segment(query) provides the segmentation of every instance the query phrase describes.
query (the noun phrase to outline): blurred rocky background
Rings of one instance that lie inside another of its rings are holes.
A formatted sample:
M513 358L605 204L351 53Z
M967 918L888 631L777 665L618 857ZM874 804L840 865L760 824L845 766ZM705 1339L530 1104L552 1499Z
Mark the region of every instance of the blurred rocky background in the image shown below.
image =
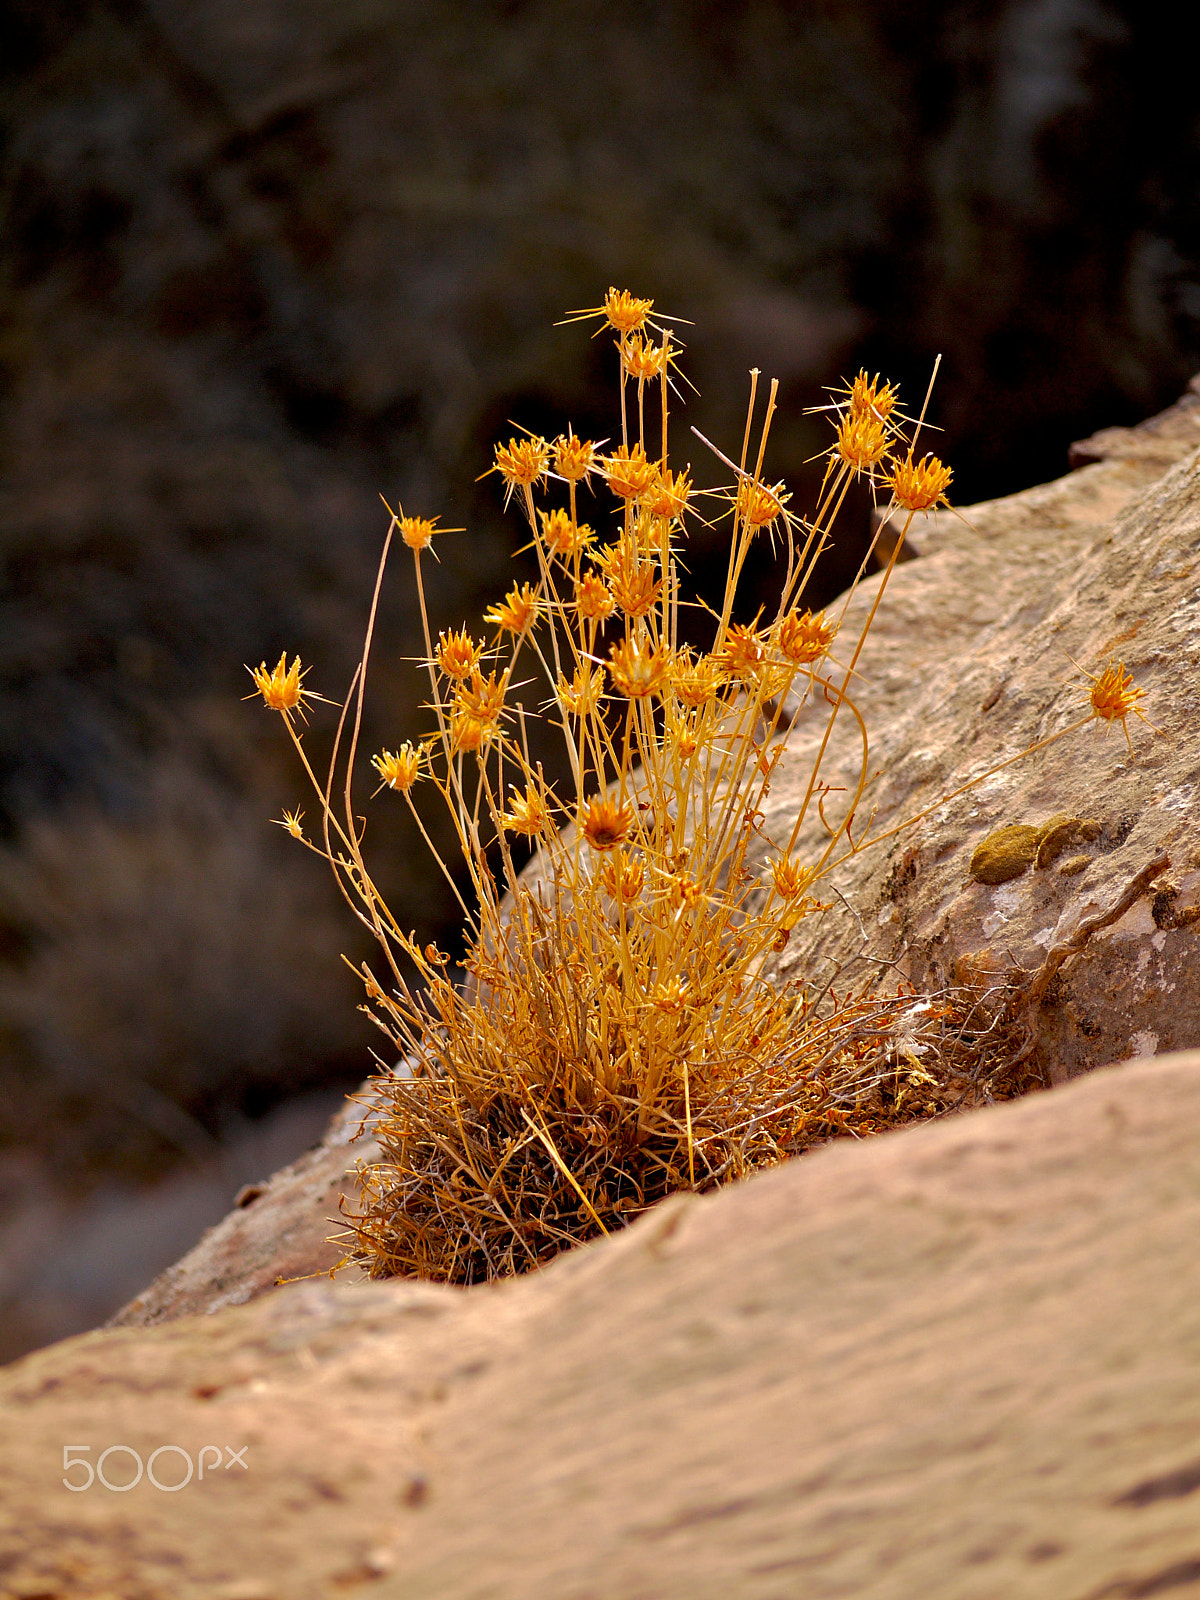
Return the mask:
M557 321L617 283L694 322L683 367L698 388L676 420L677 447L705 482L720 474L684 421L725 445L739 437L750 365L783 383L770 469L805 493L825 425L804 411L861 364L885 370L918 405L936 352L945 353L933 409L963 502L1001 494L1063 472L1070 441L1162 408L1200 365L1200 99L1194 81L1196 19L1164 29L1155 8L1094 0L934 0L625 4L618 0L60 0L8 0L0 41L0 1356L91 1323L129 1295L228 1207L233 1186L292 1156L369 1066L373 1039L340 956L369 953L318 862L266 820L305 797L276 718L250 703L244 664L299 651L324 694L343 695L358 649L386 516L378 495L471 532L442 540L430 590L436 623L474 622L507 576L522 534L484 468L510 420L538 431L611 432L612 349ZM395 564L377 653L368 749L422 732L418 624L408 569ZM400 921L453 945L454 911L386 794L368 808L375 859ZM870 509L860 501L820 584L832 595L852 570ZM319 764L331 719L319 712L310 740Z

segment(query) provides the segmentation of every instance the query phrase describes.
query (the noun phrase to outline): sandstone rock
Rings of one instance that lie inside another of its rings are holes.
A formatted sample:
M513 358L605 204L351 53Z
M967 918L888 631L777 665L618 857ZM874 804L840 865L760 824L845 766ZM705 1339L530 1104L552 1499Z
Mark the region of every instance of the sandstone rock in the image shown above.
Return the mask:
M1199 1581L1200 1277L1200 1052L1098 1072L1057 1091L862 1143L844 1142L708 1198L671 1201L620 1236L584 1248L533 1277L465 1291L410 1284L300 1285L211 1316L85 1335L27 1358L0 1374L0 1592L10 1595L318 1600L341 1594L539 1600L856 1595L863 1600L1181 1596ZM120 1486L159 1448L154 1476L171 1486L206 1452L206 1474L171 1494L144 1478L128 1491L63 1488L63 1444L94 1467L105 1450L104 1477Z
M941 988L969 970L1005 974L1022 983L1084 922L1114 904L1139 871L1165 851L1171 872L1064 967L1036 1010L1036 1061L1043 1074L1057 1080L1106 1062L1200 1043L1200 823L1200 757L1195 742L1200 620L1195 591L1200 563L1200 396L1193 394L1140 429L1106 431L1101 462L1008 499L922 517L915 541L922 557L894 570L851 691L871 733L870 783L854 834L900 832L844 861L827 879L857 914L807 919L770 971L791 977L807 969L822 983L848 961L892 960L921 988ZM995 771L990 770L1089 713L1087 672L1098 674L1109 660L1121 659L1145 694L1145 721L1129 718L1132 752L1120 730L1094 723ZM825 706L802 709L766 809L765 833L777 843L790 835L825 723ZM827 809L856 784L861 751L850 716L838 723L820 776L833 787ZM1030 870L971 873L986 839L1038 841ZM844 617L841 640L854 636L882 580L865 580ZM821 823L812 816L798 846L812 860L824 845ZM1070 843L1073 854L1057 868L1054 857ZM992 771L948 803L938 802Z
M351 1101L334 1117L320 1145L260 1184L246 1185L236 1198L233 1210L188 1252L110 1320L109 1327L148 1326L189 1314L210 1313L227 1306L244 1304L280 1282L334 1273L345 1253L336 1239L343 1226L339 1217L339 1202L358 1193L353 1174L358 1161L371 1162L381 1153L369 1133L359 1136L364 1109Z

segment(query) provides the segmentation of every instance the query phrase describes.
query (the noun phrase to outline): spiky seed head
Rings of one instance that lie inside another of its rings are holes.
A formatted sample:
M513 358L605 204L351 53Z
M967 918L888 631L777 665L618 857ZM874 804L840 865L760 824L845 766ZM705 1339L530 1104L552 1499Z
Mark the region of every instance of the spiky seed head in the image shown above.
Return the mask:
M616 496L627 500L638 500L650 490L657 474L656 465L648 460L644 449L639 443L631 447L619 446L611 456L602 459L602 470L609 487Z
M537 617L539 606L539 596L535 587L527 583L519 587L514 585L503 602L486 610L484 620L501 631L517 635L525 633Z
M594 541L595 535L590 526L573 522L565 511L557 509L549 513L540 512L542 527L542 543L551 554L565 560L581 555L589 549Z
M528 784L523 793L512 790L508 812L501 814L500 821L507 830L531 839L545 832L550 819L549 811L539 790L532 784Z
M559 477L570 482L581 482L596 466L596 447L594 443L577 439L569 430L566 435L560 436L554 441L554 470Z
M483 722L460 709L452 709L449 721L449 737L452 753L477 753L488 745L495 735L495 724Z
M780 651L789 662L798 665L808 664L825 657L837 632L836 625L828 623L823 612L815 614L806 609L802 614L793 609L781 620L778 639Z
M699 748L700 740L695 717L680 713L677 709L672 707L668 713L665 728L664 745L685 760L690 760Z
M645 876L644 866L639 858L630 855L623 847L619 847L603 861L600 874L601 885L609 897L627 906L633 904L641 894Z
M628 699L640 699L660 692L668 681L671 668L671 654L668 647L661 644L651 647L648 640L625 640L610 649L609 675L616 690Z
M662 589L662 581L656 577L655 568L648 563L639 563L636 559L613 562L608 573L608 586L617 607L633 620L644 618L654 609Z
M599 852L611 851L627 839L633 826L634 812L631 803L595 797L589 804L580 821L581 830L589 846Z
M568 513L560 508L549 511L540 511L541 537L544 546L552 555L565 556L570 549L572 542L572 525Z
M398 522L399 530L404 543L411 549L418 552L428 547L437 531L436 524L438 518L430 519L413 516L401 516Z
M915 464L911 450L905 460L896 463L890 476L885 480L898 506L909 512L923 512L938 504L948 505L945 492L952 478L952 471L937 458L929 454Z
M673 519L680 519L687 508L692 491L692 480L686 471L675 473L670 468L660 467L657 472L644 503L646 509L652 516Z
M677 1014L688 1008L693 1001L690 986L685 979L675 976L656 984L651 1001L657 1010L670 1014Z
M847 405L852 416L872 416L882 423L888 420L898 401L898 391L890 384L882 384L878 372L873 379L868 377L866 369L861 369L850 388Z
M683 703L695 709L702 707L715 697L725 681L725 673L721 665L708 654L693 660L690 650L685 648L677 657L673 667L671 685L674 695Z
M400 793L407 793L419 777L423 751L406 741L397 752L383 751L371 758L372 764L376 769L384 785Z
M837 455L856 472L870 471L887 456L890 436L886 425L869 412L856 414L852 412L843 417L838 427L838 434L835 450Z
M582 665L576 669L570 684L560 675L556 686L559 702L571 716L583 717L595 712L603 693L604 681L601 669Z
M593 570L584 573L575 588L575 607L580 620L603 622L612 616L616 608L616 602L600 576Z
M723 670L728 676L743 680L752 679L758 675L766 660L767 653L763 643L754 629L745 625L735 625L730 628L719 653L719 659Z
M459 631L441 631L435 651L435 658L440 671L448 678L457 681L465 680L478 665L482 654L482 645L473 640L465 628Z
M1120 721L1131 753L1133 748L1126 719L1132 713L1153 728L1136 703L1146 692L1137 688L1121 662L1110 663L1099 676L1088 674L1093 679L1089 695L1094 717L1110 723Z
M811 879L811 872L803 867L789 856L776 858L772 865L771 870L776 892L786 901L795 900L801 895Z
M653 307L653 299L638 299L628 291L610 287L605 298L603 312L610 326L620 335L626 336L641 328Z
M659 378L666 368L673 353L669 341L665 337L662 345L656 345L639 334L635 333L621 341L619 348L622 365L629 376L642 382Z
M515 489L531 487L546 476L552 449L545 440L534 435L522 438L511 438L507 446L497 445L495 452L495 469L504 478L509 494Z
M704 903L707 898L703 886L691 878L680 873L663 873L660 892L663 899L678 914L696 909Z
M477 666L471 670L469 683L461 685L455 695L453 710L483 725L493 727L498 723L503 710L506 690L506 680L498 680L495 672L490 673L485 680Z
M791 497L784 491L782 483L771 488L749 479L742 479L739 483L736 496L735 505L738 516L755 532L775 522L783 513L785 503Z
M302 669L298 655L288 667L285 651L274 669L268 669L264 660L258 668L249 668L257 691L268 708L279 712L289 719L293 711L299 711L301 716L305 716L307 700L321 698L303 688L302 680L309 669Z
M291 811L284 809L281 819L274 819L276 824L284 828L294 838L300 840L304 839L302 824L304 814L303 810Z

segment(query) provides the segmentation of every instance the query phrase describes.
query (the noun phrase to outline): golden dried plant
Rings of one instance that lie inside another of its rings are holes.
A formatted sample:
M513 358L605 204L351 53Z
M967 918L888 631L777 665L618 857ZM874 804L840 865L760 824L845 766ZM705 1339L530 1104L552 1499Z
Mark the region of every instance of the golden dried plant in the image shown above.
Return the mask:
M895 389L863 373L834 401L824 480L811 520L794 513L787 488L762 476L778 391L773 381L760 418L758 372L753 373L740 460L717 454L732 479L706 495L710 519L728 518L727 579L710 646L699 653L680 637L684 548L699 496L690 471L668 465L669 398L681 350L650 301L611 289L602 306L575 316L599 318L616 343L621 437L607 452L567 431L553 442L529 434L497 447L494 468L525 521L539 574L489 610L490 648L462 629L432 636L421 570L436 524L395 511L384 546L361 665L341 712L329 780L317 782L291 714L305 708L299 661L253 673L259 693L282 717L321 803L321 840L307 839L294 812L282 825L331 864L346 898L381 946L387 974L361 968L369 1007L401 1068L383 1065L370 1094L382 1159L362 1171L362 1207L350 1216L350 1254L370 1271L470 1282L540 1264L571 1243L617 1228L671 1192L734 1179L840 1131L864 1132L946 1109L944 1083L921 1067L918 1037L941 1013L906 992L813 993L804 976L773 988L763 971L803 918L829 909L818 893L833 866L868 843L849 834L868 779L867 732L850 693L859 656L913 516L946 501L950 469L914 451L920 427L900 411ZM446 808L472 893L460 896L470 951L457 978L444 955L401 927L371 880L351 793L374 626L388 551L396 532L413 553L434 725L424 740L372 758L381 785L400 797L446 878L456 884L421 815L426 802ZM853 479L882 485L896 533L863 628L835 660L836 626L801 603ZM793 721L811 695L828 707L824 734L788 838L765 838L764 805ZM766 530L786 557L774 615L746 624L733 616L751 542ZM538 676L563 746L562 796L531 757L517 684ZM845 712L860 741L859 774L838 818L826 817L820 770L835 720ZM1124 722L1139 696L1118 669L1093 682L1090 717ZM594 554L592 529L578 523L577 488L592 476L610 493L608 542ZM819 806L828 833L810 860L797 853L806 817ZM334 804L334 773L344 766L343 805ZM534 852L524 872L514 842Z

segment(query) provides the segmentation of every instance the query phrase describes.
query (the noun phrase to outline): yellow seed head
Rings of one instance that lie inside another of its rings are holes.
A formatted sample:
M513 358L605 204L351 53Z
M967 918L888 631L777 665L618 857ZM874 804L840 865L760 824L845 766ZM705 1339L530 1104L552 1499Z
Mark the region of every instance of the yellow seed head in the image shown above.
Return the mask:
M633 807L627 802L619 802L595 797L589 804L580 821L582 832L590 847L600 852L606 852L623 843L629 834L634 822Z
M657 346L636 333L621 341L619 348L622 365L629 376L642 382L658 378L665 369L673 353L669 341L664 337L663 345Z
M495 468L503 477L510 493L515 488L531 487L546 475L552 449L545 440L535 436L521 438L511 438L507 446L497 445L495 452Z
M538 591L530 584L518 587L514 585L503 602L488 609L483 619L503 632L519 635L525 633L535 620L539 609Z
M540 792L534 785L528 784L522 794L513 789L511 794L509 811L501 815L500 821L508 831L530 838L543 834L549 822L549 812Z
M637 500L651 489L657 475L656 465L647 459L644 448L636 443L631 449L621 446L610 456L602 460L602 470L609 487L617 497L629 500Z
M570 684L560 675L557 684L558 701L570 715L577 717L589 716L597 707L603 692L604 681L601 669L582 665L576 669Z
M784 505L789 497L781 484L771 488L748 479L742 479L739 483L735 502L737 514L754 532L775 522L783 513Z
M781 620L778 639L780 651L789 662L798 665L808 664L820 659L828 653L837 630L835 625L828 623L823 612L814 615L807 609L801 614L794 609Z
M744 680L752 679L757 676L766 660L766 651L763 643L753 628L745 625L735 625L729 629L719 657L722 668L728 676Z
M695 717L681 714L674 707L668 713L663 744L684 760L690 760L699 747L700 741Z
M450 745L453 753L475 753L486 747L495 735L495 724L483 722L459 708L451 711L449 730Z
M688 1008L692 1002L691 991L687 981L676 976L663 981L656 985L652 998L652 1003L656 1009L669 1014L677 1014Z
M441 672L447 677L455 681L466 679L479 663L482 653L482 645L474 641L464 628L458 632L440 632L435 654L436 662Z
M504 705L506 682L502 680L498 681L495 672L490 673L485 680L477 667L472 669L469 684L462 685L456 693L452 712L487 727L494 727L499 721Z
M899 394L889 383L880 387L880 374L871 379L864 368L860 370L849 391L848 403L851 416L872 416L880 422L887 422L897 403Z
M693 661L690 650L679 652L673 667L671 686L674 694L681 702L693 708L698 708L708 703L720 690L725 680L725 674L720 664L710 656L704 655Z
M580 620L602 622L612 616L616 608L616 602L600 576L595 571L587 571L575 586L575 607Z
M279 826L284 827L293 838L303 841L304 835L302 825L302 821L304 814L303 810L289 811L285 809L282 815L282 819L274 819Z
M605 298L603 310L608 323L619 335L626 336L641 328L653 307L653 299L637 299L628 292L610 287Z
M423 751L406 741L396 753L385 750L371 758L372 764L376 769L384 785L400 793L407 793L419 776Z
M581 555L591 547L595 537L593 530L588 525L572 522L567 512L557 509L550 512L540 512L543 544L549 553L565 560Z
M554 442L554 470L559 477L570 482L581 482L596 466L596 448L594 443L578 439L569 431L567 435L559 436Z
M702 905L707 898L702 885L682 874L664 873L661 894L668 905L678 913L693 910Z
M652 648L647 641L626 640L611 648L608 672L616 690L626 698L637 699L658 693L670 679L671 655L668 647L661 644Z
M937 504L948 504L945 493L952 476L951 469L945 466L934 456L926 455L923 460L914 464L911 449L906 459L895 464L892 474L886 481L897 504L906 511L917 512L925 511Z
M888 453L889 433L886 425L870 412L855 413L851 411L839 424L836 451L843 461L856 472L867 471L880 463Z
M772 875L776 891L786 901L791 901L799 897L810 881L811 873L789 857L778 857L772 864Z
M662 588L662 581L656 577L655 568L648 563L639 561L634 549L623 540L621 544L606 551L602 560L610 592L618 608L632 619L644 618L655 606Z
M1144 697L1144 691L1134 686L1121 662L1107 666L1100 676L1093 679L1089 695L1094 715L1108 722L1119 721L1123 723L1131 712L1137 713L1136 701Z
M439 518L429 519L412 516L404 516L399 519L398 526L404 543L412 550L419 551L427 547L438 530L435 525Z
M267 668L265 661L257 668L249 668L257 691L268 708L277 711L289 718L293 710L299 710L301 716L305 714L307 699L316 697L302 687L302 679L308 669L302 669L299 656L295 658L289 668L285 652L273 670Z
M673 473L670 468L659 468L644 504L652 516L677 519L682 517L692 492L692 481L686 472Z
M644 882L644 868L640 859L630 855L621 847L603 861L600 875L602 887L609 897L627 906L633 904L641 893Z

